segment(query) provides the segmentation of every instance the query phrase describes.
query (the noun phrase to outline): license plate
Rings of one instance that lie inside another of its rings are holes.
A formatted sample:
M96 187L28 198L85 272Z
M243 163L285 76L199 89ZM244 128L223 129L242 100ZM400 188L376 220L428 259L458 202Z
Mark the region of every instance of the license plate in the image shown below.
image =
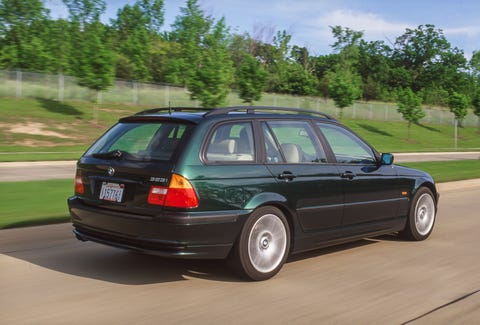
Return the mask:
M113 183L107 182L102 182L101 190L100 192L99 199L114 202L121 202L122 200L124 188L124 184Z

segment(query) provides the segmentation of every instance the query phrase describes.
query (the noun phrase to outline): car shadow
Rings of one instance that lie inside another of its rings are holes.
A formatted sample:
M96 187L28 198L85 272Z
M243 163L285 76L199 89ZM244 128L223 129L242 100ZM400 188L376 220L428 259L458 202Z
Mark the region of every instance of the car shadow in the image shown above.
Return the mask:
M237 278L229 269L223 260L193 260L171 259L129 251L121 249L99 245L94 243L66 243L62 250L52 246L46 251L33 256L24 252L7 253L6 255L31 263L50 270L70 275L125 285L141 285L181 281L196 278L215 281L230 282L241 282L242 278Z
M139 253L98 244L91 242L81 242L74 238L73 234L67 234L68 227L63 226L61 238L57 235L50 238L46 235L34 238L27 243L13 244L11 248L3 247L0 252L5 255L54 271L74 276L87 278L125 285L140 285L181 281L192 279L199 279L224 282L243 282L247 281L237 275L225 260L200 260L174 259ZM291 256L286 263L310 258L328 255L334 253L376 243L383 240L397 240L392 236L383 236L315 250Z
M40 267L69 275L128 285L139 285L187 280L193 278L229 282L238 282L243 280L234 274L222 260L190 260L163 258L158 256L139 253L89 242L79 242L72 233L72 228L69 223L53 225L1 230L0 235L0 254L24 261Z
M373 244L379 241L373 239L363 239L351 242L322 248L293 255L288 258L287 263L294 262L301 260L318 257L327 255L360 247Z

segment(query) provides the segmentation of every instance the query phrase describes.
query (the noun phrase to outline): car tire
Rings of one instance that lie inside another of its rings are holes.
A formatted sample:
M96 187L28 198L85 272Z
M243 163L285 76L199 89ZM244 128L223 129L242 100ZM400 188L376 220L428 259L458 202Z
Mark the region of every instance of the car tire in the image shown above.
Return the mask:
M290 248L290 231L288 222L282 212L277 208L269 206L259 208L252 213L245 222L239 237L230 257L231 263L240 274L244 277L251 280L258 281L269 279L278 273L287 259Z
M434 196L431 190L425 187L421 187L415 194L412 200L406 226L404 230L400 233L404 237L410 240L419 241L424 240L429 237L433 229L436 216L436 205Z

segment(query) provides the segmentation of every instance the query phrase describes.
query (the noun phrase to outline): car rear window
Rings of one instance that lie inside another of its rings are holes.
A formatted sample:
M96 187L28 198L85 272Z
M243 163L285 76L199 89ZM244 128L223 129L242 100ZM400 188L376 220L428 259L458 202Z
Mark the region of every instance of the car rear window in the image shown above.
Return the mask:
M120 158L129 160L156 160L169 161L185 134L190 125L181 123L161 122L128 122L117 124L108 131L87 151L85 155L108 159Z

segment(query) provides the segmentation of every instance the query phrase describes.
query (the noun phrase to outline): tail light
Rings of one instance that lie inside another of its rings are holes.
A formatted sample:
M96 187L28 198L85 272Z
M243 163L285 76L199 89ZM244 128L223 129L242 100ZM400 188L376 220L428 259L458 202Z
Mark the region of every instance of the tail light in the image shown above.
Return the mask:
M74 189L75 193L79 194L83 194L84 192L84 186L82 178L80 175L76 175L74 182Z
M160 186L151 186L149 192L147 200L148 203L154 205L161 205L169 207L186 208L194 208L198 206L198 198L194 189L188 180L182 176L177 174L173 174L168 187Z

